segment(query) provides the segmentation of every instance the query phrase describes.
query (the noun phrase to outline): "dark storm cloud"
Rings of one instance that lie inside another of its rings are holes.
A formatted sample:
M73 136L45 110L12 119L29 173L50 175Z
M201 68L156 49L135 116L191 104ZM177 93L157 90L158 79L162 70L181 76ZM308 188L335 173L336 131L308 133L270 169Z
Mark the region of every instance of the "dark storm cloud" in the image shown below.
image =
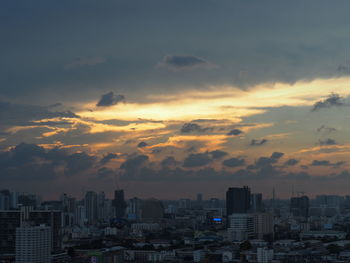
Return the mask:
M161 166L174 166L179 164L179 162L175 160L177 159L173 158L175 157L169 156L167 157L160 162Z
M0 152L0 180L4 182L11 181L20 181L24 183L34 180L52 180L61 175L73 176L86 171L89 169L94 167L96 163L96 157L83 153L75 153L71 154L62 149L56 148L49 150L47 150L40 146L33 144L28 144L22 143L8 151Z
M277 162L277 160L272 158L266 157L261 157L256 161L255 166L258 168L273 164Z
M272 153L270 158L273 159L277 160L281 158L282 156L283 158L284 153L280 152L274 152Z
M142 148L146 147L147 146L149 145L147 143L142 141L143 142L138 143L137 147Z
M99 179L107 178L112 176L116 175L116 171L115 171L112 169L104 167L100 168L99 168L97 172L97 175Z
M295 159L288 159L284 164L284 166L293 166L299 163L299 160Z
M343 99L339 94L333 93L326 98L327 99L321 100L315 103L311 111L316 111L322 109L336 107L348 106L346 103L342 102Z
M100 99L96 105L98 107L106 107L118 104L119 103L125 101L125 96L121 95L115 95L114 92L110 92L103 95L102 95Z
M203 128L199 125L195 123L185 123L181 128L181 133L189 133L196 132L198 133L205 132L211 129L212 128Z
M135 172L139 169L140 169L142 165L146 163L149 159L150 158L146 155L136 155L138 156L131 157L121 164L120 168L124 170L127 174L131 174Z
M226 135L238 135L243 133L243 131L239 129L233 129Z
M199 57L188 55L168 55L167 57L166 55L158 65L162 67L164 67L177 70L181 70L199 68L209 68L215 66L204 59L203 59Z
M0 126L19 125L33 125L32 121L51 118L65 117L66 118L78 118L80 117L70 111L51 111L50 107L38 106L22 104L17 104L6 102L0 102Z
M335 163L333 163L328 160L312 160L314 161L310 164L313 166L330 166L336 168L343 165L344 164L346 163L344 161L340 161Z
M211 154L212 159L220 159L225 156L229 154L228 153L220 150L215 150L208 153Z
M235 158L231 158L226 160L225 160L221 163L225 166L232 167L236 167L241 166L245 164L245 160L243 159Z
M317 127L317 132L322 133L329 134L333 132L336 132L337 130L337 129L332 127L328 127L325 125L321 125L318 129Z
M278 163L279 159L284 155L284 153L278 152L273 152L270 157L261 157L257 159L253 165L250 165L246 168L251 169L261 169L274 171L275 168L271 165Z
M321 140L319 140L319 144L322 145L336 145L337 143L334 139L328 138L327 139Z
M69 175L74 175L85 171L95 166L96 157L92 156L89 155L83 152L80 153L75 153L67 157L67 164L65 169L65 173Z
M119 158L119 155L118 155L114 153L109 153L106 155L102 158L101 157L100 164L104 165L106 164L113 159L115 159Z
M184 160L183 165L183 167L189 168L193 167L197 167L204 166L212 162L212 160L208 154L206 153L199 153L195 154L191 154L187 156Z
M266 139L260 139L262 140L252 139L250 145L253 146L261 146L267 143L269 141Z

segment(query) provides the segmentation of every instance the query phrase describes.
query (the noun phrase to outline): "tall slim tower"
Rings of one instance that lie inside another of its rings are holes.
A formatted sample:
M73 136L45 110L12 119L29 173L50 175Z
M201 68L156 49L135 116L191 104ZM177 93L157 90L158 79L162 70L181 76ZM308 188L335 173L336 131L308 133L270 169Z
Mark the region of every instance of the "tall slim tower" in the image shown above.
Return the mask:
M113 204L115 208L115 214L116 218L123 218L125 215L126 208L127 206L124 197L124 191L122 190L116 190L114 194L114 199Z
M87 220L89 225L92 225L96 223L98 218L97 201L97 196L96 192L92 191L88 191L85 196L84 203L86 215Z

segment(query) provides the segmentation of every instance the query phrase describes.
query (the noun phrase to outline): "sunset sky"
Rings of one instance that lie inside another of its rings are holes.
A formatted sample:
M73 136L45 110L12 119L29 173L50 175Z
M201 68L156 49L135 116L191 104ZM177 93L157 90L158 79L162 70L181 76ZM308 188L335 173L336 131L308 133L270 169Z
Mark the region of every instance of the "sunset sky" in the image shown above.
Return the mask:
M194 198L197 193L203 193L204 198L216 197L223 198L227 187L249 185L253 192L261 192L270 199L273 187L280 198L289 198L292 192L301 191L312 197L318 194L350 194L350 21L348 0L239 1L225 0L110 0L102 1L82 0L38 1L2 1L0 11L0 188L41 194L45 198L56 198L62 191L79 197L87 190L105 191L110 196L116 187L125 189L127 197L152 197L165 199Z

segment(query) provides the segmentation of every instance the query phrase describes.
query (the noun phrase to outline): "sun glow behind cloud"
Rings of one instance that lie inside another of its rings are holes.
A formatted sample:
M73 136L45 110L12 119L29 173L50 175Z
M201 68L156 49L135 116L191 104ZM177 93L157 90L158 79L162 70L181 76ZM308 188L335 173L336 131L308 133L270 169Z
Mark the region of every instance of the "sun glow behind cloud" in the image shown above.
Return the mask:
M266 108L285 106L312 106L316 100L323 96L326 96L335 91L345 96L350 94L349 86L350 82L350 77L342 77L344 78L318 79L310 82L304 81L293 84L279 83L270 83L258 85L245 90L230 86L226 86L212 87L207 90L193 90L177 94L163 95L153 95L146 98L147 102L142 103L130 102L100 109L96 109L93 102L81 105L77 105L82 109L77 114L83 117L98 120L105 120L118 119L130 121L140 119L188 121L195 119L207 118L225 118L238 123L243 117L264 113Z

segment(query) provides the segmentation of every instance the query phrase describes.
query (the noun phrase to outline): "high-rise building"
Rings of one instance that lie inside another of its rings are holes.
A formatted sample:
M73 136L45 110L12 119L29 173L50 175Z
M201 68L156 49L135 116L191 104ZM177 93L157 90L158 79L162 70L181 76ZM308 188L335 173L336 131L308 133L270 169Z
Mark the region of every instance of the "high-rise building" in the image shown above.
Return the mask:
M228 218L229 222L229 228L227 229L229 241L241 241L249 239L254 237L254 225L253 216L252 214L244 213L232 213Z
M292 197L290 201L290 211L293 215L294 216L299 217L303 217L307 218L308 217L309 209L309 198L306 196L302 196L300 197Z
M340 207L344 202L344 198L343 196L333 195L317 195L315 200L317 205L321 206L332 207Z
M76 224L82 227L83 226L87 223L86 212L85 206L81 204L79 206L78 204L76 208L75 219L75 224Z
M10 197L11 203L10 208L13 209L17 209L18 207L18 203L19 193L17 192L11 192L11 196Z
M250 207L252 212L261 212L263 210L262 195L261 193L254 193L252 194L251 195L251 203Z
M65 194L64 193L61 197L61 202L62 220L62 225L63 227L68 226L73 226L74 224L75 210L76 202L75 198L71 197Z
M0 193L0 210L9 210L11 207L11 195L9 190L1 190Z
M197 196L196 203L196 207L201 208L202 208L203 204L203 197L202 193L198 193Z
M43 225L37 226L31 226L23 226L16 228L16 263L51 263L51 228L47 226Z
M251 195L249 187L245 186L243 188L233 187L229 188L226 193L226 208L227 216L229 216L234 213L246 213L249 211L250 207L250 195Z
M217 198L211 198L209 201L209 208L218 209L216 208L221 208L223 207L220 200Z
M123 218L125 215L127 205L126 204L124 197L124 191L122 190L116 190L114 194L114 198L113 203L115 210L115 217L118 218Z
M162 202L156 199L149 199L147 200L142 200L141 205L141 217L143 221L151 222L155 222L158 221L163 218L164 214L164 208Z
M97 195L96 192L92 191L88 191L87 193L86 191L84 202L85 210L86 214L87 222L89 225L93 225L97 223L98 213L97 199Z
M191 200L189 199L180 199L178 205L179 208L182 209L190 209L192 207L191 202Z
M22 223L31 222L32 225L37 226L43 224L50 227L52 235L51 236L51 249L53 252L57 252L61 250L62 245L61 220L61 211L55 211L33 210L22 207L22 210L6 210L0 211L0 253L7 254L15 254L15 246L16 228L20 227L24 224Z
M127 218L130 220L135 220L135 221L140 219L141 217L141 206L142 200L136 197L133 198L128 200L127 214Z
M259 239L263 239L268 236L273 238L274 228L274 219L272 214L270 213L254 213L253 216L254 227L254 231L255 237Z
M105 193L103 192L99 192L97 196L97 206L98 220L101 222L105 222L107 218L107 213L106 204L105 200L106 201Z

